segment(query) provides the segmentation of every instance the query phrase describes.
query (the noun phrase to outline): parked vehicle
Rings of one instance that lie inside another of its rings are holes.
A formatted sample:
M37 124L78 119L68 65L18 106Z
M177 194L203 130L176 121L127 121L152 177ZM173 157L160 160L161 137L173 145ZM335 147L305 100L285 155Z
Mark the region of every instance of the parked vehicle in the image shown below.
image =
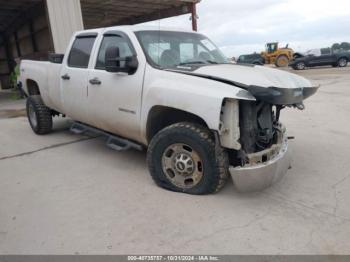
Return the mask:
M265 63L264 59L260 54L254 53L255 54L251 54L243 55L239 56L239 57L237 61L238 64L249 64L260 65L264 65Z
M303 70L307 68L308 67L323 66L327 66L327 65L335 67L346 67L348 63L350 60L350 52L345 52L339 53L329 52L327 53L321 52L321 49L312 49L314 50L309 50L304 56L294 59L290 64L291 67L296 70Z
M317 88L304 78L287 72L261 67L248 67L229 63L218 48L205 36L193 32L165 31L126 26L82 31L73 36L65 55L51 55L51 62L25 61L21 63L21 82L28 97L27 112L30 125L35 133L41 135L51 133L53 116L61 114L68 116L77 122L74 130L97 130L118 141L114 148L120 150L139 145L148 148L148 166L154 181L160 186L170 190L192 194L208 194L221 190L230 173L238 190L243 191L260 190L271 185L285 174L290 166L290 162L286 130L280 121L280 112L285 106L302 108L303 101L316 92Z
M289 62L293 60L294 55L294 51L287 45L286 47L282 48L279 47L279 43L278 42L274 42L272 43L267 43L266 46L266 50L263 52L261 54L266 64L275 64L277 68L278 67L284 67L288 66Z

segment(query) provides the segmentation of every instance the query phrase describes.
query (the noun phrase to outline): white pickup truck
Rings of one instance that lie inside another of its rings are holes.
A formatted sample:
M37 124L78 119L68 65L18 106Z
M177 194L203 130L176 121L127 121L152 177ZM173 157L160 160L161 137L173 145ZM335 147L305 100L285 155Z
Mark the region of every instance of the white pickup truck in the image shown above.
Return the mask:
M34 132L40 135L49 133L52 129L53 116L62 115L70 117L81 127L93 128L111 136L121 138L122 143L138 144L148 149L148 164L150 173L157 185L170 190L192 194L207 194L220 191L230 174L239 191L254 191L266 188L282 177L290 167L290 162L286 130L279 120L281 110L286 107L303 108L303 100L314 94L318 88L302 77L290 73L261 66L239 65L229 63L219 49L206 37L198 33L127 26L79 31L72 38L65 55L50 55L50 62L22 61L20 80L28 97L27 104L28 119Z

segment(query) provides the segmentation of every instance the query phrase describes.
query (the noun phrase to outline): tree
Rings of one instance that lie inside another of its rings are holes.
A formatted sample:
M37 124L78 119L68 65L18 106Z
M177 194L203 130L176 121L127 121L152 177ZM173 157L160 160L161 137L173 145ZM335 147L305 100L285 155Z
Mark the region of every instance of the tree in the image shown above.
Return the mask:
M332 50L337 50L350 51L350 43L348 42L341 42L343 43L338 44L340 43L334 43L332 46Z
M350 50L350 43L346 42L342 42L340 45L340 48L344 50Z
M336 43L332 45L332 49L335 50L341 49L340 48L340 44Z

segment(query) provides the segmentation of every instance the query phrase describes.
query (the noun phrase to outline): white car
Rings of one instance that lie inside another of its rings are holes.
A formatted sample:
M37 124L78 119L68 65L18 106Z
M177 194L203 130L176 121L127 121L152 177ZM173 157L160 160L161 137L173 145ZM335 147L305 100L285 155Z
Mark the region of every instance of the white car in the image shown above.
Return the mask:
M118 142L114 147L119 150L139 145L148 148L148 164L150 173L158 185L170 190L192 194L207 194L220 191L230 174L238 190L243 191L262 190L281 178L288 170L290 163L286 130L279 120L280 112L285 106L303 108L303 100L315 93L318 88L302 77L286 72L259 66L230 64L219 49L206 37L198 33L169 30L159 30L130 26L78 31L72 38L65 55L50 55L50 62L22 61L20 70L22 86L28 96L27 109L29 122L34 132L40 135L49 133L52 129L52 116L61 115L68 116L77 122L76 129L100 131Z

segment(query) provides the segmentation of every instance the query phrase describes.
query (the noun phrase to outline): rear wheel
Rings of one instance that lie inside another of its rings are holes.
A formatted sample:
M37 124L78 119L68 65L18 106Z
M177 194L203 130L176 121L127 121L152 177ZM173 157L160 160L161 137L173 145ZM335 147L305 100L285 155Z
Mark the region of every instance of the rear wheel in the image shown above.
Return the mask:
M36 134L41 135L47 134L51 132L53 124L51 110L47 107L45 105L42 100L41 96L30 96L29 98L28 96L26 107L28 120L32 129Z
M289 63L289 59L288 58L286 55L279 55L281 56L277 57L275 65L278 67L287 67Z
M211 132L207 129L198 125L190 123L179 123L166 128L158 133L152 140L148 150L148 164L151 175L157 185L164 188L172 191L198 195L208 194L218 192L224 185L228 176L228 160L226 152L220 146L216 145L215 140Z
M340 67L346 67L348 63L348 60L345 58L340 58L338 61L337 65Z

